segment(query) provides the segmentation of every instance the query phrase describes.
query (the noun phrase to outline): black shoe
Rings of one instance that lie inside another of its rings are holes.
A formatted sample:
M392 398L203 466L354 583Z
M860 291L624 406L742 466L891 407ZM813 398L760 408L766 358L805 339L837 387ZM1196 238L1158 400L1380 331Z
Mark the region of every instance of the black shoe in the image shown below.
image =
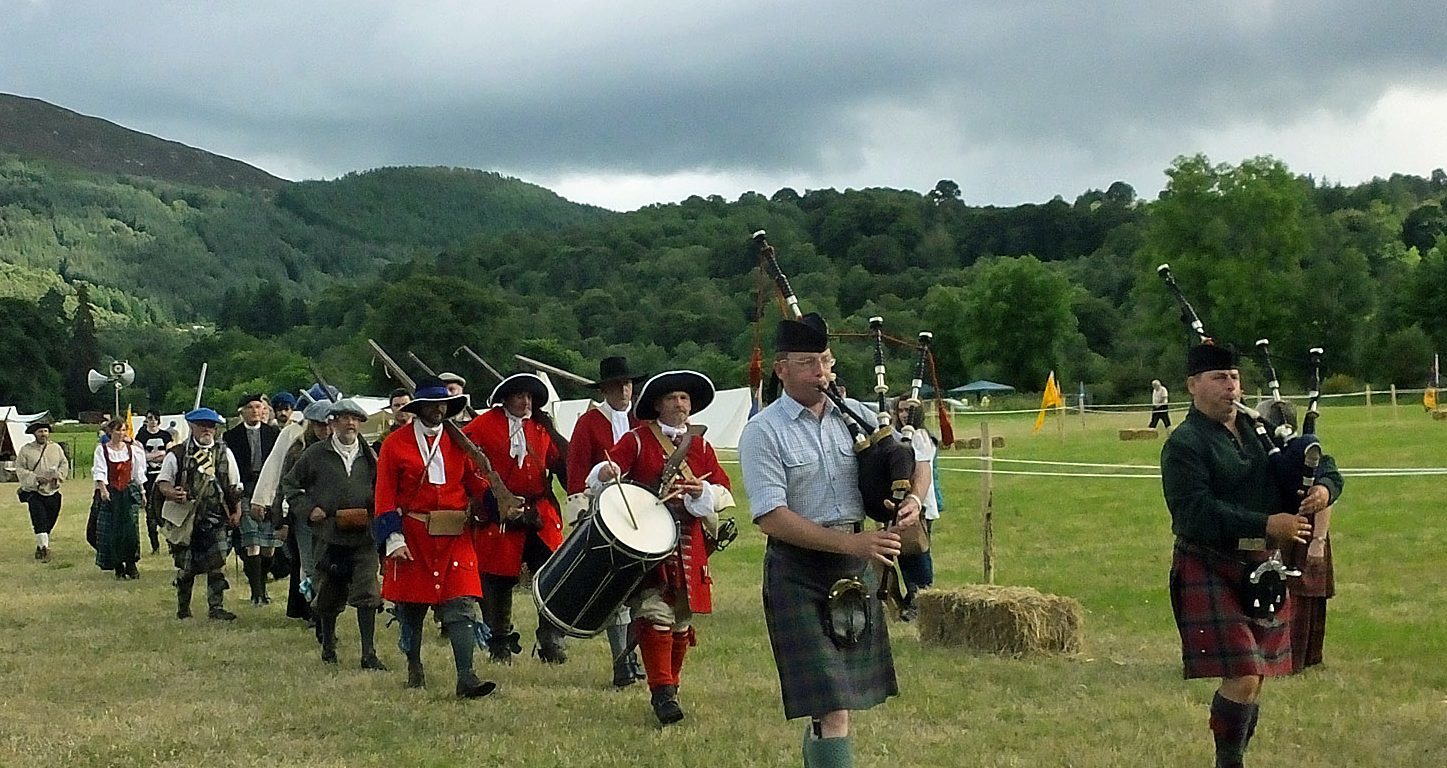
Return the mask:
M364 670L388 671L388 669L375 654L363 656L360 663L360 668Z
M564 664L567 660L567 655L565 650L561 645L550 644L535 646L534 655L546 664Z
M684 717L684 713L677 699L677 686L665 685L653 690L651 697L651 704L656 716L662 724L671 724L681 721Z
M43 548L37 545L34 555L34 559L39 560L42 558L42 552Z
M238 616L222 607L216 607L208 610L208 616L210 619L224 621L235 621Z
M135 562L126 563L126 572L127 578L134 580L139 580L139 575L137 567Z
M629 664L625 661L621 663L615 663L613 675L612 685L617 688L623 688L635 684L637 681Z
M189 606L179 607L176 613L176 618L182 620L191 618L193 614Z
M114 570L114 575L117 580L125 580L127 577L124 565L117 565Z
M39 551L39 558L42 563L49 563L51 560L51 555L48 546L44 547L41 547Z
M338 663L338 658L334 648L323 647L321 654L321 660L325 663L334 665Z
M415 661L409 660L407 664L407 675L406 688L425 688L425 676L423 667L420 661Z
M471 673L469 673L458 680L456 687L456 694L458 698L472 699L484 697L494 692L497 686L494 682L481 680Z

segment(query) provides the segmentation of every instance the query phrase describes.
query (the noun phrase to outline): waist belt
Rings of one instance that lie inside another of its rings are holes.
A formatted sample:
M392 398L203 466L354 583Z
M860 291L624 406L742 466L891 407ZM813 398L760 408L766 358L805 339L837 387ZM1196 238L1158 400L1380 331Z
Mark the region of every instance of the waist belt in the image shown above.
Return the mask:
M860 533L863 529L863 521L835 521L828 523L821 523L822 526L833 530L839 530L854 533Z
M429 521L433 513L451 514L455 514L459 512L465 512L465 510L431 510L429 511L407 512L404 515L425 523Z

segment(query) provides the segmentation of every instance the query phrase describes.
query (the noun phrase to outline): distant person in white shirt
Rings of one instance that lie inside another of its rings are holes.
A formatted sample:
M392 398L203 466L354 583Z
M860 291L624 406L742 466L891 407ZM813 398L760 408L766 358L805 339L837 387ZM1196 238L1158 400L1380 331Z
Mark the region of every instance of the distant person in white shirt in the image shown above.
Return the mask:
M1171 422L1168 411L1168 389L1157 379L1153 379L1151 383L1152 387L1152 415L1148 428L1154 428L1161 423L1168 432L1171 426Z

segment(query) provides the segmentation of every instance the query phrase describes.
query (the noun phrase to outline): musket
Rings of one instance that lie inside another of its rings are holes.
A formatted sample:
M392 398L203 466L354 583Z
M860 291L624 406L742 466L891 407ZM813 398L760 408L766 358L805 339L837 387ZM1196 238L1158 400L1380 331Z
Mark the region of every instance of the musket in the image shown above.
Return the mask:
M332 404L339 402L339 398L334 392L333 388L329 386L315 362L309 362L309 366L315 381ZM378 460L378 456L373 446L359 435L358 438L375 464Z
M463 345L453 352L454 357L460 352L465 352L492 375L500 382L505 378L500 372L474 351L467 345Z
M525 365L547 373L561 377L585 386L592 386L596 384L594 380L578 375L564 369L518 354L514 354L514 358Z
M442 423L444 430L464 451L488 479L499 508L499 517L503 520L510 520L520 515L523 505L522 500L517 496L508 490L485 453L450 419L444 419ZM390 376L410 392L416 393L416 382L370 337L367 342L378 359L382 361Z

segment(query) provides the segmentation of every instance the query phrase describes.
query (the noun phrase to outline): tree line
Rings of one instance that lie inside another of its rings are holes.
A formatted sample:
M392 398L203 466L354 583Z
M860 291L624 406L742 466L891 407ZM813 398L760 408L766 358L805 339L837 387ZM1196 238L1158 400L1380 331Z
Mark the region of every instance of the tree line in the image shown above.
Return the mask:
M0 379L0 401L60 389L59 412L95 407L96 396L74 389L62 359L125 357L138 369L136 403L176 410L191 403L199 364L209 362L208 402L227 407L243 390L294 390L310 384L309 360L348 391L385 392L392 385L372 362L364 340L373 337L397 357L409 349L435 368L457 370L480 399L493 386L482 369L454 351L465 343L503 369L517 352L588 375L602 356L624 353L640 371L690 366L710 374L722 388L746 384L749 358L759 340L766 349L779 312L748 241L753 230L765 229L806 310L820 311L843 334L866 332L868 316L883 316L888 334L910 340L922 329L934 332L939 384L947 388L983 377L1037 391L1052 369L1063 382L1083 382L1096 402L1144 400L1150 379L1180 380L1188 336L1154 268L1167 261L1215 337L1247 351L1256 338L1269 337L1287 390L1301 390L1308 346L1324 345L1332 386L1421 386L1433 351L1447 346L1447 264L1442 245L1447 174L1400 175L1348 187L1294 174L1280 161L1266 156L1224 165L1197 154L1176 159L1160 197L1147 202L1124 182L1044 204L1003 207L970 205L950 179L924 193L890 189L779 191L770 196L700 197L592 219L453 239L442 247L415 247L410 257L384 263L372 276L306 282L270 275L211 292L195 305L199 321L182 326L141 317L120 323L113 314L94 334L94 351L84 349L79 310L64 297L24 308L0 302L0 317L45 325L56 334L49 342L15 347ZM864 340L846 336L835 343L842 378L860 392L872 382L871 350ZM899 389L908 381L912 351L891 350L891 379ZM381 227L384 220L368 216L350 227Z

